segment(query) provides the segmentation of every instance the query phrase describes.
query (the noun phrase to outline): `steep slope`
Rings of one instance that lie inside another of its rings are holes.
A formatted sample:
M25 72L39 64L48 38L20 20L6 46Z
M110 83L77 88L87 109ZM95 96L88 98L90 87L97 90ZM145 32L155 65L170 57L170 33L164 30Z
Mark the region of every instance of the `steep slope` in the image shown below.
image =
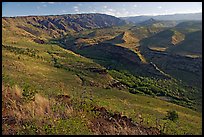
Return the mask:
M197 31L202 30L202 21L184 21L186 22L182 22L175 26L176 29L181 32L185 34L192 32L193 32Z
M201 60L202 54L202 50L201 52L202 46L202 31L197 31L195 30L201 29L200 24L201 23L193 22L188 22L190 23L185 22L180 24L175 27L161 32L151 37L145 39L140 42L140 48L141 52L147 60L152 62L167 73L178 79L179 79L187 83L192 86L194 86L198 88L198 95L201 91L201 87L202 88L201 84L197 84L202 82L202 76L201 78L202 72L202 58Z
M202 38L202 26L200 21L187 21L189 22L184 22L180 23L176 26L172 28L162 31L142 41L143 45L140 49L144 51L147 47L152 50L159 51L164 51L181 55L185 55L184 53L194 54L200 56L201 56L201 52L202 46L201 48ZM182 54L178 54L181 52Z
M3 28L6 24L10 24L26 31L27 32L33 34L31 35L40 36L44 34L42 33L47 33L48 35L52 37L56 37L64 35L70 32L75 32L81 31L87 29L101 28L115 26L127 24L122 20L113 16L103 14L99 14L95 13L97 14L70 14L55 16L35 16L15 17L3 17L2 19L3 25L4 23Z
M159 51L166 51L167 49L176 45L185 39L185 35L174 29L169 29L158 33L155 35L146 39L144 45L148 47L149 49ZM144 46L140 48L145 48Z
M202 57L202 31L198 31L190 33L185 36L185 40L180 43L175 47L170 48L168 51L172 53L186 56L193 56L191 57L195 56Z
M114 44L115 44L126 47L130 48L134 48L136 47L138 42L139 42L139 38L138 40L131 32L127 31L124 32L118 35L112 39L111 39L107 41L104 42L108 42Z
M137 38L141 40L148 37L152 36L158 33L159 32L163 31L164 30L168 28L158 25L160 26L155 26L151 24L152 25L144 26L134 26L129 29Z

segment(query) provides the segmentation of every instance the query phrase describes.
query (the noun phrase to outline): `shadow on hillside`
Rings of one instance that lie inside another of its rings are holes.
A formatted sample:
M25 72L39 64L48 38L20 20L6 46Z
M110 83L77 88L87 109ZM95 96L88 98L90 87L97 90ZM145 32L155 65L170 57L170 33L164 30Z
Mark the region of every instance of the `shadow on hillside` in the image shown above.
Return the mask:
M98 44L80 47L76 48L76 46L67 47L63 46L63 48L65 48L83 56L91 59L95 62L99 64L109 70L113 69L121 71L127 71L134 75L136 75L152 77L166 78L164 75L159 72L150 64L143 64L140 60L137 54L133 51L127 48L122 47L110 44L111 43L102 43Z

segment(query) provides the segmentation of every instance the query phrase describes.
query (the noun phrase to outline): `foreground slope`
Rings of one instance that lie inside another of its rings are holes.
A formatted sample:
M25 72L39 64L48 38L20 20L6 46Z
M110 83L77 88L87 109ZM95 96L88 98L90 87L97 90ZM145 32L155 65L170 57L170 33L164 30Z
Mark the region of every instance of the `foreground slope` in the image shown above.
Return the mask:
M93 129L92 126L95 122L94 117L98 117L98 114L93 115L92 110L94 106L104 107L111 113L122 113L122 116L127 116L132 118L134 122L140 122L140 120L136 114L140 114L144 120L141 124L147 127L151 126L155 126L155 118L160 119L160 130L163 129L163 125L166 121L161 119L166 116L166 111L174 109L178 111L179 115L179 123L175 124L169 120L169 124L168 131L164 128L164 132L168 134L186 134L190 133L195 134L200 134L200 115L198 112L157 99L150 96L138 95L134 95L126 91L119 90L114 88L108 89L90 83L89 79L94 78L94 82L96 83L102 79L105 85L106 80L110 80L113 78L106 78L102 74L98 74L87 72L84 67L87 67L90 61L72 53L64 50L53 45L39 45L35 44L32 48L28 46L26 50L22 50L21 45L15 45L19 48L15 48L3 46L3 95L6 95L3 99L3 104L5 104L2 110L3 114L3 133L7 134L86 134L139 134L141 133L146 134L146 127L140 130L144 132L136 132L137 129L131 128L132 132L126 130L126 126L121 132L117 126L113 129L117 122L110 125L113 130L107 130L104 126L98 127L96 124ZM53 63L52 55L47 54L46 50L58 53L58 58L67 58L71 64L65 68L60 68ZM81 84L83 83L79 76L84 76L85 84ZM7 99L9 98L16 102L16 106ZM36 50L40 51L34 55L31 54ZM7 130L12 127L12 131ZM100 127L100 131L95 129ZM79 66L79 62L81 62L81 67ZM14 109L5 109L9 107ZM41 49L45 47L45 51ZM177 129L177 124L180 128ZM15 116L12 114L19 114ZM24 129L21 128L23 125Z

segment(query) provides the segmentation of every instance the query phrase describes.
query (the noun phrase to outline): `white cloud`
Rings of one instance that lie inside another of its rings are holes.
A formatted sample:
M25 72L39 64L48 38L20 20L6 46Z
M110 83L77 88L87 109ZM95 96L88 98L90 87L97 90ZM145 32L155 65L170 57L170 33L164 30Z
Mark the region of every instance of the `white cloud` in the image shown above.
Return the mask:
M133 4L133 7L137 7L136 3L134 6Z
M73 11L78 12L79 12L79 9L76 9Z
M116 10L112 9L108 9L108 11L114 12Z
M74 11L78 13L79 11L79 7L77 6L72 7L74 8Z
M162 6L158 6L158 9L162 9Z
M129 14L128 10L127 12L126 10L125 14Z
M46 3L50 4L54 4L56 2L40 2L44 4Z
M77 9L78 9L78 6L75 6L72 8Z
M62 10L63 13L68 12L66 10Z
M52 4L56 3L54 2L48 2L46 3Z
M103 13L110 15L115 16L115 14L116 13L107 11Z
M106 9L108 7L106 5L102 7Z

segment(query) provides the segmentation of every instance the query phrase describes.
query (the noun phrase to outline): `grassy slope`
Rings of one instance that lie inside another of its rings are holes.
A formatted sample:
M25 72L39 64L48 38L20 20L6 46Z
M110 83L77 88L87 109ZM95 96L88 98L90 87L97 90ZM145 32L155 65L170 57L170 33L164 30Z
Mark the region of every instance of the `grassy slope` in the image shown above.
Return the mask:
M84 88L88 91L92 90L93 98L98 105L103 106L114 112L114 111L123 112L123 114L127 115L135 119L135 115L139 113L143 116L146 122L149 121L149 125L155 125L154 120L156 116L164 117L166 111L174 109L178 111L180 117L178 118L180 119L178 124L181 129L177 130L174 124L172 130L178 134L184 134L181 132L188 132L192 133L199 134L201 127L199 126L201 121L201 115L198 113L193 111L161 100L146 96L138 95L133 95L129 93L124 91L120 91L113 89L104 89L98 88L84 87L79 86L79 82L76 81L77 77L71 72L60 69L55 68L48 64L42 62L38 60L25 56L21 56L20 60L17 59L17 56L9 51L3 50L3 76L8 76L3 78L3 82L15 84L19 85L23 87L25 83L29 84L33 89L38 90L38 93L42 94L48 97L64 93L68 94L73 97L79 97L82 92ZM171 135L172 133L170 130L169 132ZM36 67L30 67L34 65ZM7 62L9 58L9 63ZM79 132L75 134L80 134ZM72 133L72 131L69 132Z
M146 59L140 51L133 48L135 46L133 43L133 47L129 47L128 38L130 37L124 37L131 35L132 38L132 32L127 31L128 27L130 27L131 26L126 26L123 28L116 28L100 29L96 29L92 32L88 31L84 31L80 33L77 33L70 38L68 37L63 40L61 40L65 42L63 44L77 53L92 59L96 62L102 65L108 69L127 70L133 74L136 75L141 74L147 74L148 71L153 72L153 70L146 70L151 66L145 66L142 69L142 65L136 65L132 62L136 61L140 63L144 63L144 64L151 61L151 60L146 61ZM175 82L176 81L166 80L176 84L173 84L163 83L166 88L159 87L160 91L166 92L167 94L172 93L174 93L169 96L172 96L184 98L188 97L188 99L192 99L195 104L195 100L194 95L190 94L188 96L188 93L192 93L192 89L184 88L184 86L179 85L183 85L177 81ZM161 37L164 33L168 36L179 36L180 33L178 33L172 29L173 30L167 30L163 32L160 35L155 38L162 39ZM125 48L120 50L121 51L117 51L118 47L114 46L116 45L111 46L106 43L111 42L109 43L114 42L115 41L121 42L117 45L119 46L125 47ZM138 55L131 58L125 50L126 50L126 47ZM84 43L85 45L78 43L74 44L74 41L78 41L79 37L84 39L88 43ZM163 41L167 43L171 43L172 39L173 38L169 38L169 40L166 40L164 36ZM186 105L186 103L183 103L190 108L192 108L192 104L189 101ZM157 80L153 80L153 85L157 85L160 84ZM90 39L94 41L96 45L91 45L94 43L89 43L88 40ZM102 37L103 37L106 36L106 39L110 39L111 40L105 40L103 43ZM116 35L115 38L111 39L111 35L112 36L113 36ZM159 68L161 67L159 63L155 62L156 65L159 64ZM102 41L102 44L97 44L97 43ZM160 71L165 70L164 72L167 70L163 69L163 67ZM96 42L98 38L101 41ZM178 42L179 40L178 39L173 42ZM175 74L179 76L177 77L183 77L177 74ZM127 60L132 59L131 62ZM161 63L167 63L162 61L161 61ZM168 73L171 71L169 70L166 72ZM142 49L144 46L146 45L142 45ZM136 87L138 87L138 84L136 84ZM177 103L181 101L177 100ZM123 57L128 57L124 59ZM141 30L140 26L139 29ZM196 102L200 102L200 99L199 101ZM147 49L144 50L147 51ZM147 87L147 85L144 86ZM152 88L149 89L152 90Z
M36 93L38 93L45 97L50 99L54 96L61 94L68 94L76 101L81 97L84 90L88 92L86 96L89 96L89 92L92 93L93 99L96 105L104 106L109 110L113 112L116 111L120 112L131 117L136 121L138 120L135 116L135 114L142 114L145 120L144 124L155 126L155 117L164 117L167 110L177 109L179 116L179 121L176 126L172 122L170 129L167 133L172 134L183 134L187 133L196 134L201 134L201 114L186 108L147 96L130 94L129 92L124 91L120 91L116 89L106 89L98 87L86 86L81 86L82 83L80 79L76 74L84 76L87 81L94 81L103 85L105 85L112 79L111 76L104 77L98 74L88 72L83 68L89 66L93 66L101 68L98 64L94 63L90 60L63 49L55 45L44 44L44 45L37 44L29 40L29 38L16 35L11 35L15 32L8 32L3 31L3 45L11 46L13 47L2 47L2 62L3 66L2 70L3 80L3 84L11 86L18 85L20 88L25 89L29 87L29 97ZM77 121L84 121L86 126L88 122L84 120L89 116L85 116L86 118L81 117L77 112L77 116L72 118L74 119L69 121L58 119L59 122L61 120L60 125L56 126L51 134L57 134L61 130L57 130L57 127L63 126L66 122L67 128L65 128L67 134L89 134L91 133L88 128L84 127L83 124L73 124ZM53 57L57 59L57 61L70 69L63 68L56 66L54 67L55 63ZM74 129L78 129L83 128L83 132ZM29 128L26 133L30 132ZM12 42L14 38L16 42ZM76 128L68 128L72 126ZM33 122L33 119L29 120ZM22 134L25 132L19 132Z

